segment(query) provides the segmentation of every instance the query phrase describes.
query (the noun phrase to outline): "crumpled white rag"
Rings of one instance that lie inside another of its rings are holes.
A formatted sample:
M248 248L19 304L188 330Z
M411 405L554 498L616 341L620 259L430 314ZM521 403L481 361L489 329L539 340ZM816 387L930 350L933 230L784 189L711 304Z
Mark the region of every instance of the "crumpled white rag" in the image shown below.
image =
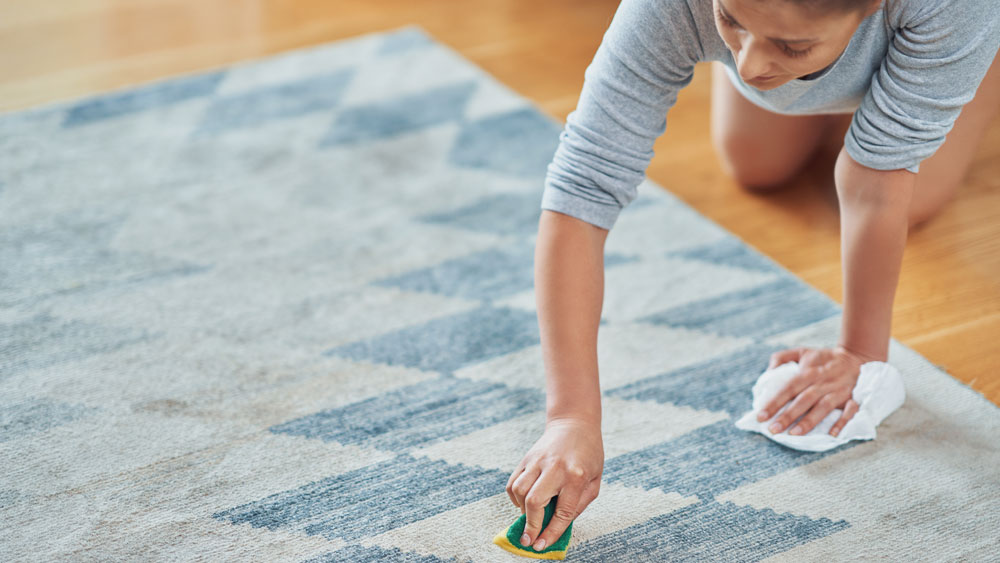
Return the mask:
M852 440L868 440L876 438L876 428L881 421L904 403L905 392L902 378L896 368L885 362L869 362L862 365L852 396L859 406L859 411L845 425L837 436L830 436L829 431L842 415L842 409L835 409L829 414L807 434L795 436L787 433L796 423L789 424L781 433L773 434L767 428L771 422L791 405L791 400L769 419L762 422L757 421L757 414L799 371L798 363L793 361L766 371L759 377L752 389L752 409L735 422L736 427L745 430L758 432L777 442L793 449L816 452L829 450Z

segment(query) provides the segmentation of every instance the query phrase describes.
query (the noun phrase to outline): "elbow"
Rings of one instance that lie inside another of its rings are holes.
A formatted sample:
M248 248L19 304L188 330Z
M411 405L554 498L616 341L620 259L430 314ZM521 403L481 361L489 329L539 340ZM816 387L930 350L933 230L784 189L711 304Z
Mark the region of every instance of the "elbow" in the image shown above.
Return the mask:
M857 162L842 148L835 165L834 175L838 198L842 209L868 210L883 213L891 211L908 214L914 191L916 174L905 169L879 170L867 167Z

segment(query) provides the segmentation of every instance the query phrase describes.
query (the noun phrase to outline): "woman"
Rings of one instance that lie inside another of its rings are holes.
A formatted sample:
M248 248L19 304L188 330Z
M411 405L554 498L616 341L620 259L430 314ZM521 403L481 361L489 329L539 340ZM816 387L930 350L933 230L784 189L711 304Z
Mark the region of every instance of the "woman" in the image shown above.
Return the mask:
M985 129L1000 107L1000 11L991 0L623 0L589 68L577 108L569 115L546 179L535 259L536 294L547 383L547 428L510 476L506 492L528 517L522 544L541 549L553 543L598 494L604 461L596 341L603 297L603 245L621 209L634 199L678 91L690 82L696 61L714 61L712 135L725 167L741 184L757 190L779 185L798 171L828 135L851 120L834 171L840 205L844 280L844 310L840 340L833 348L784 350L770 357L770 366L798 360L803 370L764 408L763 421L791 401L788 409L773 421L771 432L781 432L802 415L793 433L806 433L837 407L844 413L830 431L835 436L859 409L850 397L863 362L887 360L892 304L908 229L932 216L955 193ZM551 523L542 531L543 508L555 494L559 497Z

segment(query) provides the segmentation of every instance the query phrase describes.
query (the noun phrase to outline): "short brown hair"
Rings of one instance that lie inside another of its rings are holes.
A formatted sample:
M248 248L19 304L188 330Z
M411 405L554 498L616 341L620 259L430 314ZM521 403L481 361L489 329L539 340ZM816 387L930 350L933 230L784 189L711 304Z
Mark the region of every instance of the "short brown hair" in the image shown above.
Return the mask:
M782 0L785 2L798 5L818 14L825 14L833 12L845 13L856 12L864 12L880 1L878 0Z

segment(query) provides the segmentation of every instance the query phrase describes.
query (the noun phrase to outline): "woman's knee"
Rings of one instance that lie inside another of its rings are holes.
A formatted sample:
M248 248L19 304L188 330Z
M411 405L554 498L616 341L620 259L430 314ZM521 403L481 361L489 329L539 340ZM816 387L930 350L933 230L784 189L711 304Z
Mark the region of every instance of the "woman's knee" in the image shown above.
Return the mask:
M752 191L765 191L777 188L785 184L795 176L805 163L803 158L789 158L774 154L773 149L762 146L759 138L748 138L732 131L725 131L714 128L712 134L713 143L724 171L740 186Z
M931 185L927 185L927 177L918 176L917 181L914 187L914 195L909 210L909 225L911 229L919 227L940 213L955 197L961 183L961 178L938 179Z
M828 120L825 116L777 114L759 107L747 100L731 83L720 62L713 65L710 122L711 138L724 170L740 185L753 190L765 190L784 185L797 174L815 153L824 137Z

